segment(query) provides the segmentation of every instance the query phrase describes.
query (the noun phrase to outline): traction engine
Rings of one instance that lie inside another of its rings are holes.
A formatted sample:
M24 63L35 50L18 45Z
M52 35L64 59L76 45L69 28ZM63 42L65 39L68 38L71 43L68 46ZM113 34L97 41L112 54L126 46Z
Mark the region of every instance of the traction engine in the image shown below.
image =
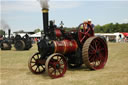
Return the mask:
M48 9L45 8L41 10L43 13L44 35L38 44L37 43L38 48L38 52L36 53L31 57L30 58L28 62L28 66L31 72L35 74L38 74L43 73L46 71L51 78L55 78L62 77L65 73L67 69L67 67L71 68L75 68L79 67L83 64L85 64L89 69L94 70L102 69L105 65L107 61L108 55L108 51L107 44L102 38L94 36L94 31L91 25L86 23L81 23L76 30L72 30L68 32L61 27L62 28L60 28L53 24L55 23L52 21L51 20L49 25L48 22Z
M8 29L8 38L3 37L5 38L1 40L0 45L1 50L11 50L12 46L11 47L12 41L11 37L10 39L11 29Z
M28 35L27 33L26 36L25 34L22 38L20 35L16 35L16 37L14 39L14 46L16 50L28 50L32 47L32 43L31 39Z

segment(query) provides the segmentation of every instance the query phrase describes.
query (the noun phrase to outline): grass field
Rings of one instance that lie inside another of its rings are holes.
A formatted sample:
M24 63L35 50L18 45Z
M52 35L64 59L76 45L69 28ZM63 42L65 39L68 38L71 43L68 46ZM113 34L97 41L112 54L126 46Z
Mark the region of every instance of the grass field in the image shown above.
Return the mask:
M31 51L17 51L13 48L9 51L1 51L0 49L0 85L128 85L128 43L108 43L109 53L108 61L104 69L103 69L96 71L91 71L84 67L82 67L78 69L68 69L64 77L56 79L51 79L46 73L38 75L33 74L29 71L28 66L28 62L29 56L32 56L36 51L37 53L37 46L35 45L29 50Z

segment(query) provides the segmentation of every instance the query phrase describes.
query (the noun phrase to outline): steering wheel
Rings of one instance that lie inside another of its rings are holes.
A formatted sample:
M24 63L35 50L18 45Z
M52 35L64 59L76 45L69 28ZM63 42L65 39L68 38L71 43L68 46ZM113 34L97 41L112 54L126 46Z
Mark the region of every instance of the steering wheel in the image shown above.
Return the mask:
M86 40L90 37L94 36L94 31L91 25L87 23L83 23L79 25L78 28L78 39L81 45L82 44L83 45Z

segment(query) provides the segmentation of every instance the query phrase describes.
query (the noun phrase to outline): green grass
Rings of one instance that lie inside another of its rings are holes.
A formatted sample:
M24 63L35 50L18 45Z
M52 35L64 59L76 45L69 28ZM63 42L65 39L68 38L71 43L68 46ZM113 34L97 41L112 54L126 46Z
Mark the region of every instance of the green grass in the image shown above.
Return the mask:
M64 77L56 79L51 79L46 73L38 75L33 74L29 71L28 66L28 61L29 57L33 55L36 51L37 53L37 46L35 45L28 51L17 51L13 48L9 51L0 51L0 76L1 74L0 81L0 85L127 85L128 83L128 43L109 43L108 46L109 50L109 54L108 61L104 69L99 70L95 71L91 71L86 68L82 67L78 69L68 69Z

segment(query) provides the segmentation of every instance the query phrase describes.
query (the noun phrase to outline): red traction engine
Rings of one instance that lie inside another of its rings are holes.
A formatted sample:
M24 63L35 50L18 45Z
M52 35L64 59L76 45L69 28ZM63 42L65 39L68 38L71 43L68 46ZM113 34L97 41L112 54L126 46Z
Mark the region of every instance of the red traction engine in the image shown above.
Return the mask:
M61 26L60 28L56 27L52 21L51 20L49 26L48 23L48 9L43 9L43 18L44 30L44 34L42 38L38 44L38 52L33 55L29 60L28 65L29 68L32 73L37 74L43 73L46 71L51 78L55 78L62 77L65 73L67 69L67 67L71 68L75 68L79 67L83 64L85 64L89 69L94 70L102 69L105 65L107 61L108 56L108 52L107 43L102 38L94 36L94 32L92 26L86 23L83 23L79 25L77 29L69 32L66 32Z

